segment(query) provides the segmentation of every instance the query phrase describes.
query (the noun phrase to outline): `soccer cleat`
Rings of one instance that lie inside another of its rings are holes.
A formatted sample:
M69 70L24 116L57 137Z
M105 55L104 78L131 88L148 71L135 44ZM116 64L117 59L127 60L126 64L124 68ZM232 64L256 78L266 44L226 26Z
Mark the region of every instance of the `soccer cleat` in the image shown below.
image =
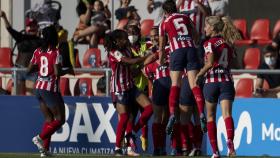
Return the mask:
M43 146L43 141L39 136L38 134L37 136L36 136L32 138L32 142L36 145L40 153L46 152L45 151L45 150Z
M123 154L122 149L115 149L114 154L116 156L123 156Z
M177 150L175 148L171 148L170 156L176 156L177 154Z
M232 157L236 156L236 151L235 153L234 145L233 141L229 139L227 142L228 150L228 154L226 154L230 157Z
M189 150L185 149L182 149L182 156L189 156Z
M175 115L173 114L171 115L170 115L167 126L166 127L166 133L167 135L171 135L173 132L173 127L176 121Z
M210 157L213 158L220 158L220 156L219 152L215 152L217 153L212 153L214 154Z
M128 147L132 147L135 151L136 150L136 146L137 148L136 143L136 136L137 138L136 134L131 133L129 134L128 134L124 137L126 137L127 145Z
M133 148L129 147L127 149L127 155L130 156L140 156L140 154L136 152Z
M192 156L190 157L195 156L201 156L201 150L197 148L193 148L191 152L190 152L188 156Z
M41 157L54 157L54 155L49 151L45 151L41 153L40 156Z
M203 112L200 116L200 123L202 132L205 133L207 132L207 121L204 113Z
M148 138L146 138L141 135L140 137L142 149L143 151L147 151L148 145Z

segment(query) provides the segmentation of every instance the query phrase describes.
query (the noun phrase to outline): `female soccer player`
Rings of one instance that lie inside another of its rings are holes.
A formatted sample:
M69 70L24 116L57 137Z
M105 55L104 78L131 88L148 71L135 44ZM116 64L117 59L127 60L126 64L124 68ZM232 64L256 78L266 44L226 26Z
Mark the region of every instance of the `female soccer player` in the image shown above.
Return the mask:
M166 44L165 33L168 37L171 50L170 61L170 75L172 83L169 98L169 105L170 115L166 130L168 134L172 133L173 126L175 122L175 116L174 111L178 108L178 104L180 93L180 89L182 74L185 69L187 70L188 78L190 86L195 97L196 102L200 113L203 131L206 131L205 126L206 122L205 117L203 112L204 106L204 99L200 87L196 85L195 80L196 75L200 67L199 63L199 59L194 44L194 40L196 33L193 23L187 15L177 13L176 5L174 1L167 1L163 3L162 7L165 14L165 20L160 24L159 35L160 33L159 42L159 48L160 52L159 56L161 64L165 63L164 62L165 51L164 50Z
M198 74L196 80L199 83L204 76L206 76L205 83L203 90L205 98L206 103L207 115L207 123L208 135L212 149L213 153L212 158L219 158L220 156L219 151L217 145L217 138L216 115L216 107L219 100L221 106L223 119L224 119L227 132L227 136L228 156L232 156L236 155L233 142L234 136L234 123L232 117L232 103L234 99L235 95L235 91L232 77L229 65L233 56L234 52L232 46L235 39L241 38L238 32L227 17L211 16L206 18L204 31L205 29L206 35L210 39L204 42L205 56L205 64Z
M58 49L56 47L58 43L58 38L56 30L54 26L50 26L43 29L42 33L44 42L42 46L36 49L31 60L27 73L29 73L36 69L38 72L38 77L35 85L36 89L36 96L40 103L40 107L43 114L45 118L45 122L42 130L40 134L36 136L32 139L33 143L38 147L41 157L50 156L51 154L48 150L52 134L57 130L64 124L65 120L65 111L64 102L58 89L59 88L58 81L60 76L65 74L70 73L74 74L73 69L67 69L66 71L62 71L60 64L61 60Z
M152 51L154 54L148 57L145 61L146 65L143 70L145 75L151 80L153 84L152 95L153 106L154 118L152 126L152 133L153 137L154 149L153 156L159 156L167 154L165 148L166 144L165 142L166 134L165 130L168 116L168 98L170 90L171 84L171 80L169 74L169 66L168 68L169 60L169 51L170 51L169 47L166 47L167 59L165 65L161 66L159 65L158 54L158 42L159 36L157 26L151 30L150 35L151 41L153 45Z
M143 62L146 58L146 56L136 58L132 58L131 50L129 49L129 45L128 36L126 32L122 30L116 30L106 36L105 41L105 46L108 52L108 57L112 71L111 84L111 92L116 95L116 109L119 115L119 121L117 127L116 135L116 139L115 156L122 156L123 154L121 148L121 141L123 140L124 136L131 110L131 107L135 101L144 109L138 121L131 131L139 132L137 131L146 124L148 120L151 116L153 112L151 103L147 96L137 90L134 85L131 70L130 65ZM132 155L129 154L129 148L128 151L129 156L139 156L139 154L133 152ZM128 136L132 134L127 133Z
M179 103L180 121L180 128L182 148L182 155L185 156L200 156L201 154L201 148L203 133L202 134L200 123L199 116L194 96L191 90L188 79L186 73L184 73L182 80L181 87ZM176 151L172 153L175 153L179 151ZM193 123L192 120L192 115L193 117ZM175 142L177 141L175 137Z

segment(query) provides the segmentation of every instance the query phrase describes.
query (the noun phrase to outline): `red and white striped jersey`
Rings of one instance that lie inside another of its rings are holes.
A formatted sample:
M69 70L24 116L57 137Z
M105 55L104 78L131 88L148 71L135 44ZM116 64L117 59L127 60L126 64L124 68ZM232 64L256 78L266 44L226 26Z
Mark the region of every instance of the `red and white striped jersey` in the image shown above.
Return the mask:
M188 15L193 22L196 28L196 30L199 34L200 35L204 35L204 25L205 17L202 12L199 12L197 5L195 2L195 0L183 0L183 1L180 7L179 6L179 11L182 12L183 12ZM208 1L209 0L199 0L199 2L203 5L208 8L210 8Z
M121 51L117 50L114 50L109 52L108 57L111 69L112 69L112 72L110 84L110 91L114 93L120 93L128 90L133 87L133 79L132 74L130 69L130 65L123 63L122 60L123 57L132 57L132 55L130 51L128 50Z
M166 55L166 64L164 66L160 66L159 61L160 60L157 60L149 64L144 67L144 72L146 76L148 76L149 79L154 81L155 80L160 79L158 78L169 77L170 75L169 63L170 53L170 47L166 47L165 49ZM157 54L159 53L157 52L156 52Z
M194 47L194 42L192 38L193 31L192 33L192 31L193 23L189 17L183 14L173 13L163 21L162 22L159 27L159 34L160 36L164 36L166 33L168 36L170 44L169 45L171 49L171 52L175 51L177 49L181 48Z
M209 60L207 58L208 54L213 53L214 55L214 63L213 67L208 70L206 74L206 83L215 82L221 82L228 81L232 81L232 76L230 72L229 65L233 56L233 50L225 41L222 37L218 36L216 37L214 37L210 38L207 42L206 40L204 44L205 54L205 61Z
M59 50L55 48L56 49L48 49L47 52L44 52L39 48L34 51L34 52L31 62L34 65L38 65L39 71L37 80L35 85L36 89L40 89L54 92L58 92L58 81L54 71L54 65L61 64L61 58L59 52Z

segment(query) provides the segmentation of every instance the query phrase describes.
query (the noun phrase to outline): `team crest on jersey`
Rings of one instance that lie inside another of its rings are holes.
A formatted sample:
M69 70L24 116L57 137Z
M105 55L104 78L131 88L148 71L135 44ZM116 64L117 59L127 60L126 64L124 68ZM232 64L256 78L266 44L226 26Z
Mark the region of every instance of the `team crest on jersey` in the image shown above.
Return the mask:
M116 52L115 50L114 55L117 60L119 60L123 57L122 56L121 52L117 51Z

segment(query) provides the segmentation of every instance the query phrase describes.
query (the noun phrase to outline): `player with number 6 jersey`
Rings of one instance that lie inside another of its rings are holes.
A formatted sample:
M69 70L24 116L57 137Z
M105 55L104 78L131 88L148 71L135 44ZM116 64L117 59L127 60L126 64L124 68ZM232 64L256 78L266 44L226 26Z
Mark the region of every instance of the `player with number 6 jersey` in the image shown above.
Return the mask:
M169 107L170 115L168 123L166 129L167 134L171 134L173 130L173 127L176 121L175 112L178 107L182 75L185 69L187 71L189 83L192 91L195 97L201 119L202 130L206 132L206 122L204 112L204 99L200 87L196 85L195 80L196 75L200 67L198 55L195 48L194 43L195 35L197 35L195 28L192 22L189 17L183 14L177 13L176 5L174 1L165 1L162 6L165 16L165 18L160 25L159 32L159 60L161 65L164 64L165 52L165 45L167 44L167 40L165 39L165 35L167 35L170 43L171 52L170 55L170 75L172 83L170 91L169 100Z
M208 135L212 149L213 153L212 158L220 158L220 156L217 144L217 138L216 115L217 103L220 102L222 114L226 126L227 136L228 156L234 156L236 155L233 142L234 136L234 123L232 117L232 102L234 101L235 93L234 84L231 75L229 66L231 60L233 56L233 49L232 47L233 43L236 39L240 39L240 35L238 31L234 26L231 21L228 17L211 16L206 18L204 31L205 29L206 35L210 39L204 43L205 55L205 64L198 74L195 82L201 82L203 77L206 77L205 84L203 90L206 104L207 114L207 125Z

